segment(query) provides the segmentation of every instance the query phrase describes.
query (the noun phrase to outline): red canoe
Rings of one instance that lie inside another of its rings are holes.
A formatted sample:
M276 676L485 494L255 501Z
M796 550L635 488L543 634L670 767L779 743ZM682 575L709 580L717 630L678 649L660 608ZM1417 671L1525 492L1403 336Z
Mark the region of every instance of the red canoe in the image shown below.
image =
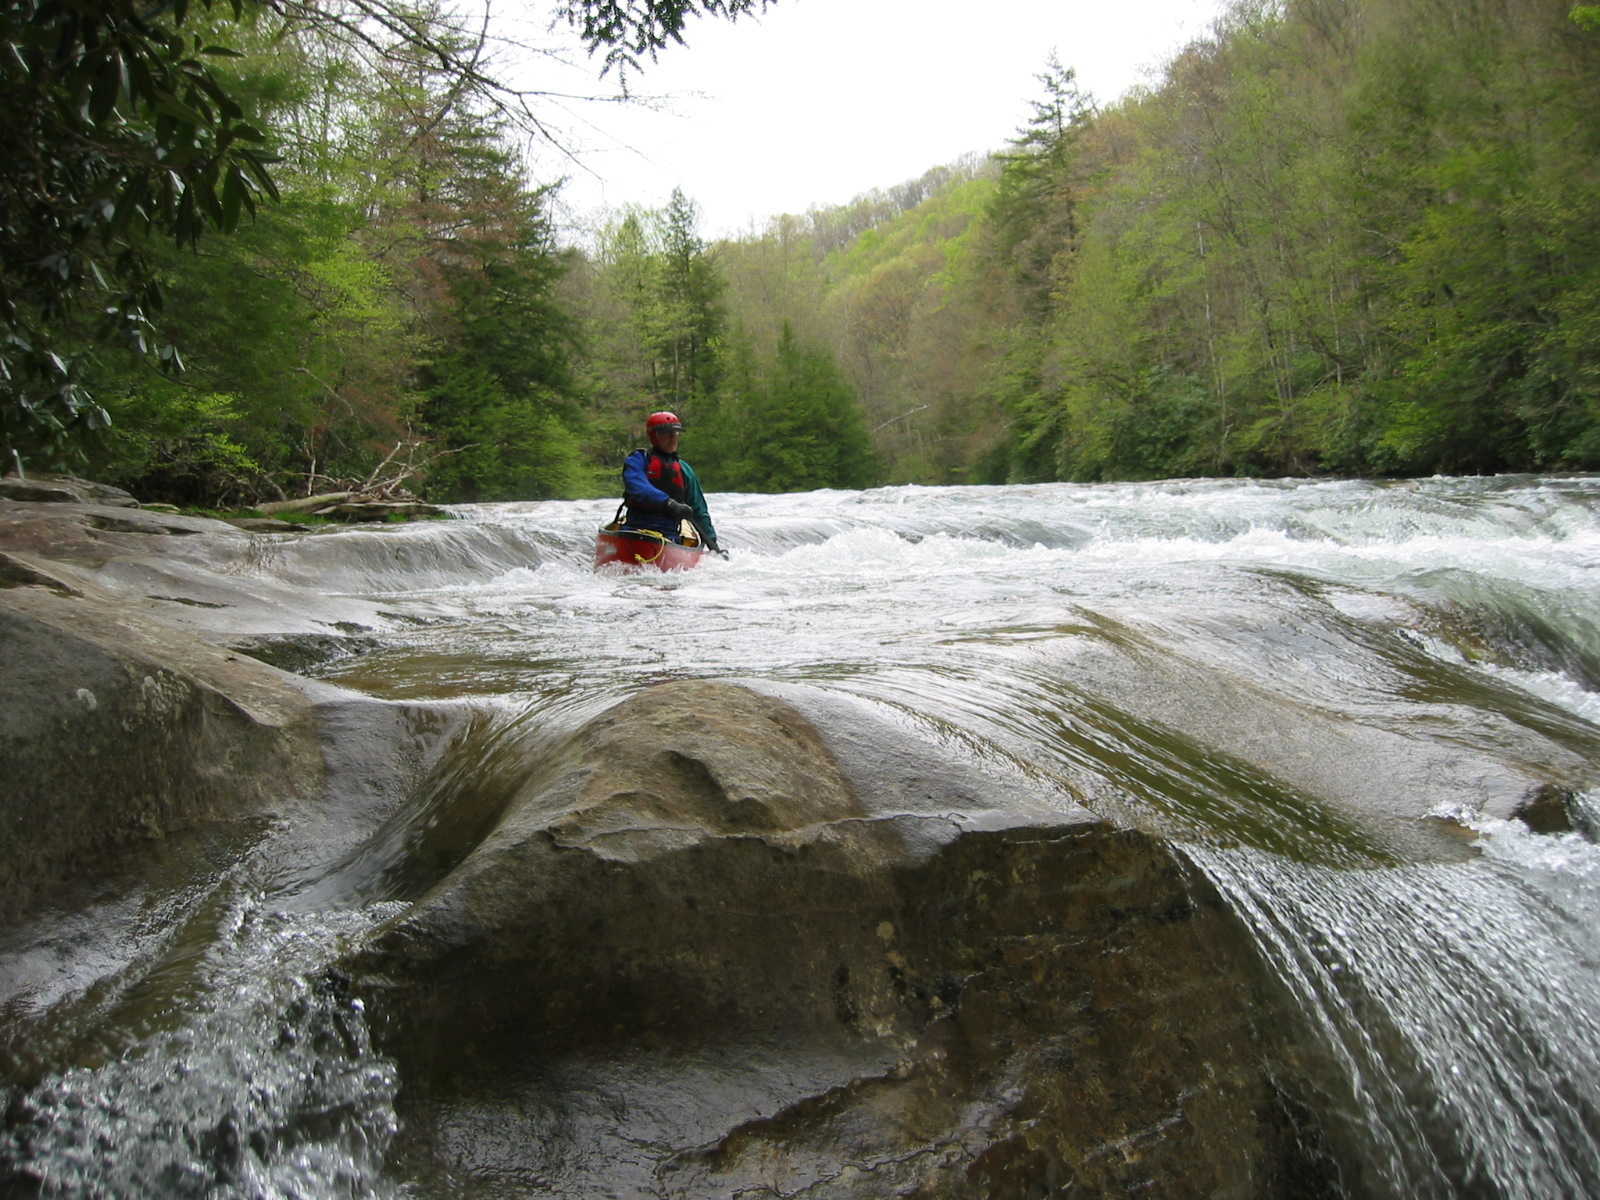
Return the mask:
M694 568L705 558L705 550L697 544L681 544L673 542L653 531L619 527L614 523L600 529L596 538L595 568L615 563L634 570L652 567L663 571Z

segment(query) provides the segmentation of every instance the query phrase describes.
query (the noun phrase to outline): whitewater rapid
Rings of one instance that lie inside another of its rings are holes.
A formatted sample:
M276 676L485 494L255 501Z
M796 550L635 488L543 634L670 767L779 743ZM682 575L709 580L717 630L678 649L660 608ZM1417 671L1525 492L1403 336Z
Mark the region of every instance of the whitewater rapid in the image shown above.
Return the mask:
M1233 908L1311 1043L1338 1195L1535 1197L1600 1193L1600 939L1600 478L1547 476L1403 481L1175 481L1139 484L924 488L708 497L729 558L673 574L592 569L593 534L615 509L611 500L458 506L447 521L260 537L218 571L219 584L252 591L293 637L326 625L310 675L381 702L471 709L477 724L428 820L508 746L524 757L654 682L713 678L864 703L929 755L1171 841ZM371 1051L361 1000L314 986L319 968L405 906L405 894L365 895L270 862L242 866L155 959L151 977L111 1011L102 1064L65 1069L10 1102L63 1130L64 1141L0 1144L70 1194L128 1195L239 1158L234 1186L205 1195L417 1194L384 1173L400 1078ZM305 1109L323 1114L269 1178L236 1149L241 1128L291 1129ZM1563 798L1572 827L1536 835L1517 814L1537 786ZM345 606L342 622L291 610L308 593ZM382 878L406 875L404 829L392 837ZM175 1164L161 1149L176 1129L198 1157ZM201 604L180 614L198 629L227 615Z

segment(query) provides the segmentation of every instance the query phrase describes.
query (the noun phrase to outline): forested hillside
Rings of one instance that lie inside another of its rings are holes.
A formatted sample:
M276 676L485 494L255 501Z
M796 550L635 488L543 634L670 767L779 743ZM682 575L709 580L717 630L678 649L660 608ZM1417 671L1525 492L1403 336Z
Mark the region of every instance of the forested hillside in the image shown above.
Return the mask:
M146 112L137 102L157 86L91 47L51 104L25 106L39 77L5 66L7 96L39 119L9 131L14 164L58 136L60 108L144 146L188 138L174 184L55 156L83 214L48 231L16 165L4 196L6 356L0 376L0 435L30 465L70 465L183 502L242 503L387 473L442 501L606 493L646 411L669 406L689 422L685 450L713 491L1220 474L1391 474L1600 468L1600 7L1542 0L1288 0L1235 5L1210 40L1187 48L1155 87L1102 107L1078 92L1070 68L1048 59L1011 145L831 209L774 219L762 235L708 245L691 196L621 213L593 244L563 248L549 219L550 190L523 167L518 109L474 72L473 46L436 12L349 36L276 8L200 9L178 19L174 96ZM44 56L38 5L31 23L8 17L9 44ZM215 86L182 92L186 60L206 65ZM24 256L15 248L52 235L66 248ZM237 53L202 57L212 39Z
M1600 9L1544 0L1291 0L1235 6L1213 40L1189 47L1155 89L1097 111L1058 62L1044 65L1033 109L1012 145L976 176L963 172L919 204L839 246L826 213L809 240L782 222L757 246L729 248L733 263L805 261L793 279L814 306L813 320L861 398L889 479L933 482L1141 478L1215 474L1420 473L1600 467L1600 66ZM759 312L779 290L770 281L739 292Z

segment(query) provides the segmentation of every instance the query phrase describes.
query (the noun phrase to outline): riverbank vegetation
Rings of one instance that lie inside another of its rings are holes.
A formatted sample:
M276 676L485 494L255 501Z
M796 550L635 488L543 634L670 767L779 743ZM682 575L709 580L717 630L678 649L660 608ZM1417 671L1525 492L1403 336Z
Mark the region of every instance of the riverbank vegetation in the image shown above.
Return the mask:
M278 8L191 13L184 36L229 45L237 55L202 56L217 84L187 97L218 112L189 190L147 193L119 217L114 175L89 179L82 203L112 223L73 244L115 245L127 279L71 254L4 269L9 372L0 414L6 445L38 465L78 453L97 474L176 501L246 502L358 481L386 458L410 463L415 490L441 501L608 493L645 410L667 406L687 419L695 464L713 490L1216 475L1407 474L1600 468L1600 36L1600 8L1550 0L1241 0L1149 88L1099 106L1052 55L1010 145L838 207L774 219L760 234L707 243L690 196L622 213L590 244L561 245L550 215L554 181L531 180L518 151L519 109L473 73L473 44L432 11L343 40ZM172 117L138 118L138 79L120 82L105 57L78 82L82 115L149 139L173 136ZM110 341L85 313L121 320ZM22 231L14 185L4 222ZM750 3L704 6L717 16L751 9Z

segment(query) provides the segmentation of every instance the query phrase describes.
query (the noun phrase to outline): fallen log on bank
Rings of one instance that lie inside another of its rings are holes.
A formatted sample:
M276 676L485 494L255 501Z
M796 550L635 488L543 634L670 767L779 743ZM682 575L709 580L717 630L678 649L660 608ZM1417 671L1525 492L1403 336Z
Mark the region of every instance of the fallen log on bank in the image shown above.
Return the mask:
M257 511L265 515L274 515L284 513L312 512L320 508L340 503L349 500L354 494L350 489L280 501L263 503L256 506Z

